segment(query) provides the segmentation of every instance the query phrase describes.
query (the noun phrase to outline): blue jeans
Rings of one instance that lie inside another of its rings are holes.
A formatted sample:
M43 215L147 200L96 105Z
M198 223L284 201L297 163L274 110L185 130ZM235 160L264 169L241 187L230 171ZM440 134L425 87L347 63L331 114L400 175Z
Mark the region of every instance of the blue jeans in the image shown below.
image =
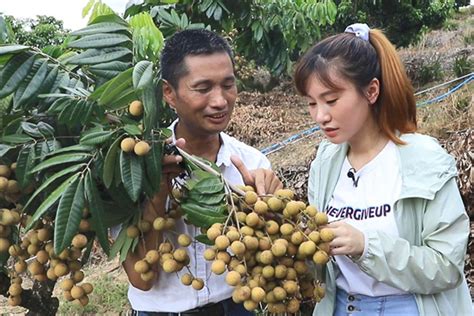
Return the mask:
M252 312L247 311L243 306L243 304L239 304L235 303L232 299L228 299L220 302L222 304L225 314L223 315L228 316L254 316L254 313ZM136 312L131 314L133 315L140 316L146 316L165 315L163 314L170 315L179 315L179 313L160 313L140 311L134 311ZM203 312L201 313L196 313L196 315L206 314Z
M385 316L419 316L418 308L413 294L395 295L381 296L373 297L357 294L350 294L339 288L337 288L336 299L336 308L334 314L334 316Z

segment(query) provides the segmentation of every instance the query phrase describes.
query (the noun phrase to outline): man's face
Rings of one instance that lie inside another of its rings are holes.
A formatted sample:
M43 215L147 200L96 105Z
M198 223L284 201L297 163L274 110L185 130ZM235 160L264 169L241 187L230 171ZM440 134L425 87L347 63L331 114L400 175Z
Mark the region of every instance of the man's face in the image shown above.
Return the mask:
M230 120L237 95L237 91L233 67L230 57L224 52L220 52L209 55L193 55L187 56L184 60L187 71L186 75L180 78L177 90L167 84L164 89L164 96L166 100L176 111L180 120L180 126L188 136L195 136L199 137L213 135L223 131L227 126Z

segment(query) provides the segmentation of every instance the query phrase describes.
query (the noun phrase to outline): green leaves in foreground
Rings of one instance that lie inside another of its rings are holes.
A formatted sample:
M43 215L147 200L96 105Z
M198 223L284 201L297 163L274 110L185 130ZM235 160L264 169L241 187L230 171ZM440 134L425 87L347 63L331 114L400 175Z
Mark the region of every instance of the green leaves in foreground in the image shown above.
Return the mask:
M207 228L213 224L223 222L227 217L227 208L225 187L223 179L220 177L201 170L195 170L185 184L184 189L186 190L185 197L181 205L187 220L195 226Z

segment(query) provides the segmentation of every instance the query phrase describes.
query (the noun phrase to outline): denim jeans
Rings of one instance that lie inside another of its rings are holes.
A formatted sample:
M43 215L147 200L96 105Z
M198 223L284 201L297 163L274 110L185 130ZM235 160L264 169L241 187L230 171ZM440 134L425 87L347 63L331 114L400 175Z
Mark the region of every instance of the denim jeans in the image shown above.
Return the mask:
M337 288L336 299L336 307L334 316L385 316L419 316L417 305L413 294L396 295L380 296L374 297L357 294L349 294L341 289Z
M247 311L243 306L243 304L239 304L235 303L232 299L226 299L228 300L221 301L225 314L225 316L254 316L254 313L252 312ZM141 311L134 311L136 312L135 313L131 315L142 316L152 316L160 314L160 313L147 312ZM169 315L179 315L179 313L169 313ZM195 314L198 315L199 313Z

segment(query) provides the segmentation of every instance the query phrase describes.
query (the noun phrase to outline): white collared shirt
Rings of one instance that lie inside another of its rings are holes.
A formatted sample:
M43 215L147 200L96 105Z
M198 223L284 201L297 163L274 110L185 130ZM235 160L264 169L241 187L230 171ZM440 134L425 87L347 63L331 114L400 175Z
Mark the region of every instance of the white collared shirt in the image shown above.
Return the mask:
M203 258L203 253L208 246L198 242L194 242L186 249L190 258L189 267L193 275L204 280L205 284L204 288L198 292L190 286L186 286L181 283L180 279L182 275L188 272L186 268L177 273L166 273L161 270L153 287L148 291L142 291L129 284L128 297L133 309L138 311L159 312L181 312L211 303L218 302L231 297L233 289L225 283L225 274L217 275L211 273L211 263ZM230 159L231 155L238 156L249 170L260 168L270 169L270 161L259 151L222 132L220 132L221 146L218 153L216 164L221 170L224 176L232 184L243 184L243 179L237 168L233 165ZM191 225L186 225L182 219L177 221L175 231L179 234L184 233L193 237L201 234L199 229ZM179 247L176 234L165 232L163 237L169 239L174 245ZM169 127L173 133L173 140L176 140L174 130L178 120L176 120Z

